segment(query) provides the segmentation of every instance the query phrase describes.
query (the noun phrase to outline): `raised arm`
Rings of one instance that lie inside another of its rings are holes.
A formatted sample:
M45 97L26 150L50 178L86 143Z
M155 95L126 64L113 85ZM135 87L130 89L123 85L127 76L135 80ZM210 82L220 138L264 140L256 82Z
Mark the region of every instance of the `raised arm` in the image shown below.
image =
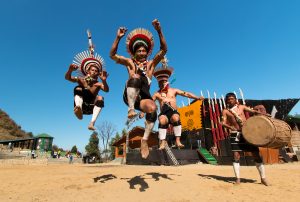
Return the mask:
M181 89L176 89L176 94L186 97L198 100L202 100L205 98L202 96L197 96L192 93L180 90Z
M259 111L252 109L249 107L243 105L243 110L251 113L257 115L263 115L271 117L271 115L266 113L263 113Z
M101 90L103 90L105 92L109 92L109 87L106 80L108 79L106 78L110 75L106 73L108 72L102 72L99 76L99 77L102 81L102 83L98 82L100 83L97 83Z
M121 56L117 55L117 53L118 45L121 39L125 34L127 30L126 28L122 27L120 27L117 32L117 35L115 41L114 41L110 51L110 58L115 61L115 62L120 64L125 65L127 66L129 63L129 59L123 56Z
M157 96L158 93L156 93L158 92L154 93L152 97L153 101L156 101L158 97Z
M72 72L78 69L78 66L74 64L71 64L69 67L68 71L65 73L65 79L72 82L78 82L78 78L73 76L72 77Z
M156 30L159 36L160 44L160 51L154 56L153 61L153 67L155 68L159 62L163 59L167 51L167 44L161 28L160 23L157 19L156 19L152 21L152 24L153 26Z

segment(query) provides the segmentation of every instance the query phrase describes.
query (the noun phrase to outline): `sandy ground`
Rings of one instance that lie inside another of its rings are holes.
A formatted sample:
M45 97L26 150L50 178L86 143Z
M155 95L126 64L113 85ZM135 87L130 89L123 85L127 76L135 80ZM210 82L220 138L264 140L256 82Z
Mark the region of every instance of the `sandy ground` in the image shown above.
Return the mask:
M50 165L17 165L0 167L0 201L79 201L83 202L96 201L174 201L178 202L199 201L300 201L300 163L292 163L288 164L266 165L267 177L272 186L267 187L260 184L260 180L256 167L241 167L242 184L238 185L234 185L233 171L231 166L215 166L203 164L198 164L175 167L167 166L134 166L109 164L93 165L76 164Z

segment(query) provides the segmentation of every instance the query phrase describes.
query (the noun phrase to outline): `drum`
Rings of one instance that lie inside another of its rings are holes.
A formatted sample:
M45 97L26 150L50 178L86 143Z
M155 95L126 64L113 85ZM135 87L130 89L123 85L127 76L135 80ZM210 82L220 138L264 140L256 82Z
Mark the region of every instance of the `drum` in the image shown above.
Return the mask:
M300 145L300 131L294 131L293 129L292 134L292 136L290 142L292 147L299 147Z
M285 146L290 142L291 138L292 135L290 126L285 122L280 120L261 115L257 116L250 117L243 125L242 132L244 137L247 142L256 146L262 147L275 148L273 149L281 148Z

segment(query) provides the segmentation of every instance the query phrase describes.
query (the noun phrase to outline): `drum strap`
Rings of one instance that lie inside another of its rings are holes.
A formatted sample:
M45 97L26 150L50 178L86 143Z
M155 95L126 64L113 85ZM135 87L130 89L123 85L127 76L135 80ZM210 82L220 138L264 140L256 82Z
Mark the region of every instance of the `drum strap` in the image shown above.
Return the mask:
M228 111L233 114L236 120L240 127L244 126L243 125L243 121L242 120L237 113L232 109L237 108L238 108L238 105L233 106L235 107L229 108L228 107Z

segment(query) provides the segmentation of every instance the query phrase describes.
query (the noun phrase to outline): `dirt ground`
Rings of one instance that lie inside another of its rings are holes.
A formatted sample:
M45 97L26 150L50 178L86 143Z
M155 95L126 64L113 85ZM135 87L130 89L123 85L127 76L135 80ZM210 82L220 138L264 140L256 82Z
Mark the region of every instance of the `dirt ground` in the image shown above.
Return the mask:
M267 178L271 185L267 187L261 184L258 172L254 166L248 167L241 167L242 184L238 185L233 185L234 177L232 166L215 166L203 164L198 164L175 167L169 166L134 166L110 164L86 165L87 164L37 165L18 165L4 166L0 167L0 201L82 201L80 202L100 201L163 201L167 202L172 201L178 202L201 201L300 201L300 163L291 163L287 164L266 165L266 170Z

